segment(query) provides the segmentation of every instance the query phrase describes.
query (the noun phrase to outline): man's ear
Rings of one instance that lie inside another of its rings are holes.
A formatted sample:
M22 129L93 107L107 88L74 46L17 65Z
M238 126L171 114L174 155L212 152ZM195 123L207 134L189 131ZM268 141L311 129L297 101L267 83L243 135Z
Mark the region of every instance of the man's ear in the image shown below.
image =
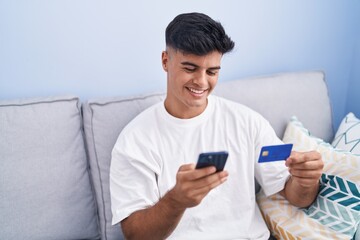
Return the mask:
M168 59L169 57L167 52L165 51L163 51L162 54L162 66L165 72L167 72L168 68Z

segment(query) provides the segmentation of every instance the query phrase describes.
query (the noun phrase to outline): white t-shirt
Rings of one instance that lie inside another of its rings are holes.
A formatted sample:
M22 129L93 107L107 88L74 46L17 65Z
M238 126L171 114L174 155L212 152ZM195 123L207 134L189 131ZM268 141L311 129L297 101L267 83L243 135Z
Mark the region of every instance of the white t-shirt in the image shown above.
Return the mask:
M229 155L225 168L229 173L228 180L210 192L198 206L186 210L181 220L169 239L268 239L269 233L256 203L255 194L255 177L267 196L282 190L289 174L283 161L268 163L257 163L261 147L265 145L281 144L270 124L259 114L240 104L219 97L208 96L208 105L203 113L191 119L179 119L172 116L165 109L164 102L156 104L143 112L127 125L121 133L113 150L110 174L111 205L113 216L112 223L116 224L135 211L146 208L153 205L171 189L176 184L176 173L181 165L189 163L196 163L199 154L203 152L228 151Z

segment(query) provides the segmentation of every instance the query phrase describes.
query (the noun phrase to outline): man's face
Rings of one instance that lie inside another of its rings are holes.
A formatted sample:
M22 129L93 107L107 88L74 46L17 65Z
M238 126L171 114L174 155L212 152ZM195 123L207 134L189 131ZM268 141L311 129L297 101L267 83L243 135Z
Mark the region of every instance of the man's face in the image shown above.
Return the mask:
M164 70L167 72L167 94L165 102L166 110L175 117L180 118L192 118L202 113L205 109L207 105L207 98L214 88L217 82L219 73L222 54L216 51L210 53L204 56L199 56L191 54L184 54L171 48L167 48L167 51L162 52L162 62Z

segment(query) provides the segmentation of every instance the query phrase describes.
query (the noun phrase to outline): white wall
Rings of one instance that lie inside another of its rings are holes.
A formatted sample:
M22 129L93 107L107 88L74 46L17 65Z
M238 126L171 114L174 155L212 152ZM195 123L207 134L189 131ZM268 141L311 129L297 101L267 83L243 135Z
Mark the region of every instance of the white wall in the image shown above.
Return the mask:
M300 0L296 1L280 0L239 0L217 1L213 0L181 1L148 1L144 0L130 1L40 0L32 1L0 0L0 99L5 99L64 94L75 94L85 100L90 98L134 94L165 90L165 77L160 64L161 52L164 48L164 31L168 23L179 13L196 11L203 12L222 22L228 33L237 44L234 52L224 57L221 71L220 82L255 75L269 74L284 71L325 70L331 99L333 104L335 125L338 125L346 110L347 94L349 82L355 82L350 78L356 75L352 71L357 32L359 32L359 22L360 2L353 0Z

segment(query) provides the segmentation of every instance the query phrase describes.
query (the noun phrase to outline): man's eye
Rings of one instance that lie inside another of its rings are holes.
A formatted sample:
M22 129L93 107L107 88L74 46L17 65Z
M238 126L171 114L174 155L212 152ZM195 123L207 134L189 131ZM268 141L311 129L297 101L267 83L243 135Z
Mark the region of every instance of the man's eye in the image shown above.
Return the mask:
M207 71L207 73L209 76L213 76L217 74L217 71Z
M193 72L197 69L193 68L184 68L185 71L189 72Z

